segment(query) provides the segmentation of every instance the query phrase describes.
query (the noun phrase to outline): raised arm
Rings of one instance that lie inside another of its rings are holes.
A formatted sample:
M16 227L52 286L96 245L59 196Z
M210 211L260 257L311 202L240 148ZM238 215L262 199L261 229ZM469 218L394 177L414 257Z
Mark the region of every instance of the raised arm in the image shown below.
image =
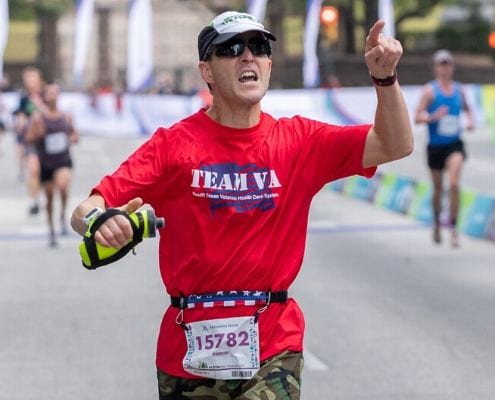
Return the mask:
M29 126L25 138L27 142L32 143L39 139L43 138L45 135L45 128L41 112L36 111L33 114L29 123Z
M79 142L79 135L74 125L72 115L70 114L66 114L67 121L69 126L69 134L70 142L71 144L75 144Z
M367 138L363 158L363 164L365 168L378 165L405 157L413 151L413 133L409 114L398 80L392 77L396 77L396 68L403 52L400 42L393 38L383 34L384 21L379 20L372 27L366 39L365 54L365 61L371 76L374 82L377 96L377 106L374 125Z

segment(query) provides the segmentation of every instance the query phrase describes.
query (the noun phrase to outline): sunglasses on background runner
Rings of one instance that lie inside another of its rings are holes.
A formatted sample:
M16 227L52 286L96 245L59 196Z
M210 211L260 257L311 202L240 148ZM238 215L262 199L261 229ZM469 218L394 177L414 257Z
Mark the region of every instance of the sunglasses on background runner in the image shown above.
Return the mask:
M221 44L215 45L212 52L215 56L220 57L227 57L232 58L240 56L245 50L247 46L253 55L258 56L263 56L265 55L270 56L272 51L271 46L269 40L263 38L255 37L246 41L239 38L231 40Z

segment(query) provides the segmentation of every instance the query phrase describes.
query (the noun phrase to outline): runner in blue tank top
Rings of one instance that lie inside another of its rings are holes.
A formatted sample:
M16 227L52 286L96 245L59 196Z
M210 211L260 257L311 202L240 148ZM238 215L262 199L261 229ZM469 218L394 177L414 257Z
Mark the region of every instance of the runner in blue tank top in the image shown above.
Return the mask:
M433 210L433 239L435 243L441 243L441 223L440 219L443 188L443 173L446 168L449 182L449 217L448 224L451 231L451 244L456 248L459 244L456 226L459 207L459 182L461 170L466 154L463 142L461 138L463 129L461 116L464 112L466 116L466 129L473 130L473 114L468 104L461 84L453 80L454 70L454 58L448 50L438 50L433 57L435 79L425 85L415 116L415 122L428 124L428 137L427 156L433 184L432 206Z

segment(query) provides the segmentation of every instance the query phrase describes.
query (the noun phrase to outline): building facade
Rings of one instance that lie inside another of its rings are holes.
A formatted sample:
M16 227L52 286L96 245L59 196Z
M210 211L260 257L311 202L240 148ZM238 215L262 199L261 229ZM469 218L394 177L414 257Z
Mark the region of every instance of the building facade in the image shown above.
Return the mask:
M213 12L203 3L197 0L152 0L153 19L154 81L154 91L162 93L173 92L188 93L204 86L198 74L197 35L213 16ZM75 10L59 19L58 29L61 69L61 80L67 88L80 89L88 89L98 87L107 87L117 90L126 90L127 40L127 24L128 2L120 0L95 0L95 6L90 43L82 87L76 87L72 73L74 53L74 32Z

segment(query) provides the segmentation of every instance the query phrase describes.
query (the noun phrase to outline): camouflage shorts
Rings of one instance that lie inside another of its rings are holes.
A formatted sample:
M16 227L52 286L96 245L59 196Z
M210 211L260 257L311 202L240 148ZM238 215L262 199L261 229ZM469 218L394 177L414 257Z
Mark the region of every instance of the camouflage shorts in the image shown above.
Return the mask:
M263 362L259 371L249 380L225 380L203 379L190 379L174 377L158 370L159 400L300 400L301 375L303 364L303 357L301 352L284 352Z

